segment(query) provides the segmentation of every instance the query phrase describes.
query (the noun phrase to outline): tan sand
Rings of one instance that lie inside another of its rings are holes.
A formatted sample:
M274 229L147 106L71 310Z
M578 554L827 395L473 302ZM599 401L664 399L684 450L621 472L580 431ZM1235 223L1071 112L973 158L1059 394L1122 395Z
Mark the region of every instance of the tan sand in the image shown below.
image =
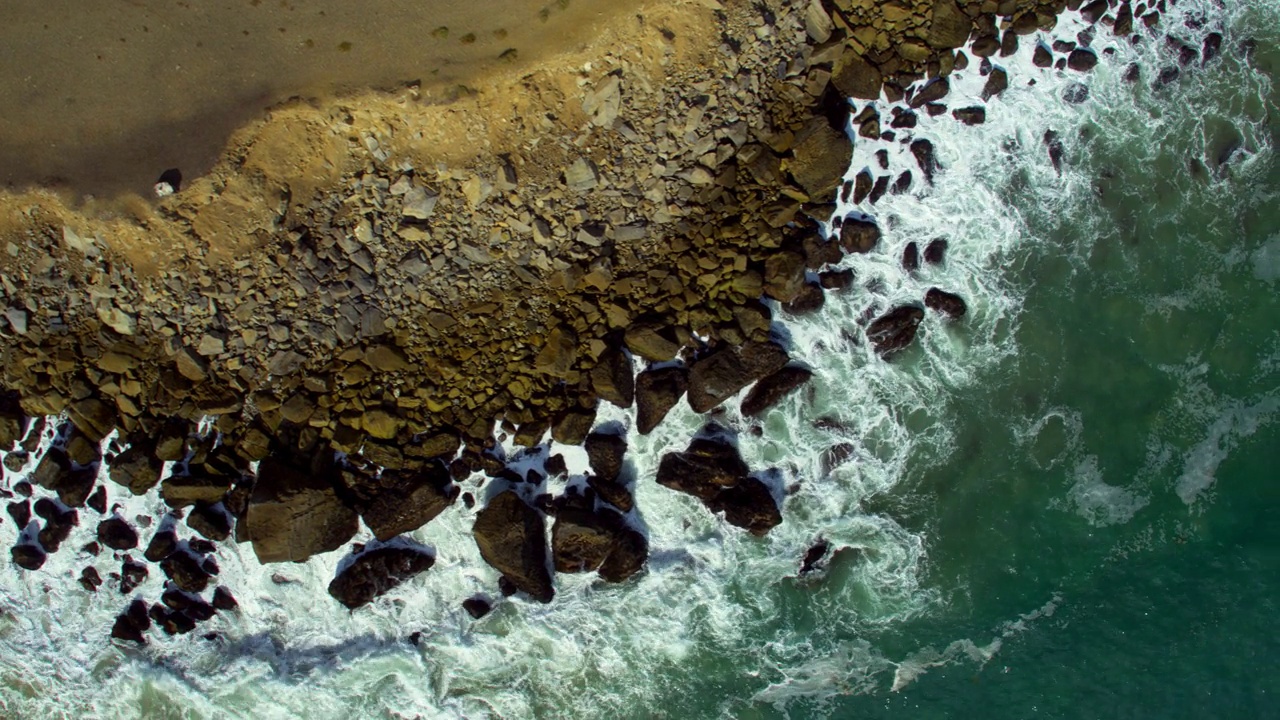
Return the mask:
M278 102L297 96L323 96L364 88L389 88L414 82L442 94L496 69L508 70L584 44L600 26L640 4L629 0L311 0L237 0L217 3L146 0L91 4L78 0L8 0L0 10L0 186L57 185L77 194L114 195L124 192L146 193L163 170L177 166L188 179L209 171L232 132Z

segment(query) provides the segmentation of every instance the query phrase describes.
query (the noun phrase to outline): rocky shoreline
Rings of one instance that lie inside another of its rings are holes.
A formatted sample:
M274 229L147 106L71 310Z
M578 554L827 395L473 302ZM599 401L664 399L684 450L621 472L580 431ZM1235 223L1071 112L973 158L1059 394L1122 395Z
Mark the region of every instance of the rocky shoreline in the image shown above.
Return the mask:
M240 138L218 170L131 221L86 218L39 197L0 225L10 251L0 265L7 308L0 438L11 473L34 465L35 523L28 482L8 509L21 534L12 560L32 570L66 537L85 504L102 516L98 544L120 554L120 591L128 594L148 569L128 554L142 543L128 521L108 512L105 490L95 484L104 439L111 480L138 495L157 486L171 509L145 549L174 585L160 603L127 608L113 635L138 641L152 621L180 633L235 601L224 587L208 603L200 598L216 575L215 542L250 542L261 562L299 561L346 546L363 522L378 540L348 557L329 592L353 609L432 565L432 553L401 538L454 506L475 507L481 482L491 497L476 513L474 535L484 558L503 575L503 590L550 602L556 572L594 572L617 583L642 570L648 550L623 466L625 438L594 426L600 401L636 408L636 431L648 434L683 397L696 413L710 413L745 389L741 414L757 418L811 377L771 333L775 307L792 317L821 308L826 292L857 292L842 256L876 250L882 234L871 216L834 217L836 194L864 208L917 182L911 171L864 170L845 183L852 133L861 141L907 142L924 184L939 170L929 141L910 137L916 113L943 114L952 69L983 62L986 101L1005 91L1009 77L989 59L1016 50L1019 37L1054 27L1067 2L706 2L643 12L639 38L572 70L522 77L521 95L501 95L511 127L497 134L473 113L495 110L491 98L466 91L451 105L420 108L413 89L357 107L284 108ZM683 451L665 455L656 482L697 498L731 524L761 536L781 521L781 490L741 462L728 429L712 424ZM966 314L963 297L935 287L920 301L865 318L862 334L873 353L889 357L910 345L927 309L953 319ZM1156 32L1159 8L1096 0L1080 10L1102 33ZM558 498L541 494L546 478L566 471L543 443L585 446L593 472ZM435 131L425 120L476 125L471 140L490 147L465 156L426 152ZM1098 60L1084 37L1044 52L1072 71L1088 72ZM904 268L945 261L945 239L902 250ZM35 448L49 416L66 417L51 450L36 459ZM499 438L530 449L517 470L502 453ZM951 109L958 122L982 123L986 112L977 106ZM305 158L280 173L282 147ZM895 106L887 118L865 101L883 97ZM482 616L486 600L471 598L468 612ZM177 520L201 537L178 539Z

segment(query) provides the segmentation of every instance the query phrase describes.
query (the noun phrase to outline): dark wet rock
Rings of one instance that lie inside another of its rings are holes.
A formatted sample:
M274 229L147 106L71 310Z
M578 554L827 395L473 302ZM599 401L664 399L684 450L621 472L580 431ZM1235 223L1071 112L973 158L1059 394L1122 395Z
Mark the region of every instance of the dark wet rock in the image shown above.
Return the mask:
M666 453L660 462L656 480L661 485L696 497L706 502L714 499L723 489L735 485L748 474L749 470L733 445L719 438L695 438L685 451Z
M261 462L253 494L245 520L246 534L260 562L304 561L313 555L338 549L354 536L358 528L358 515L338 498L330 472L310 472L302 470L274 457L269 457Z
M139 540L137 532L122 517L114 516L100 522L97 527L97 538L101 544L113 550L122 551L134 549L138 546Z
M30 498L33 493L33 489L32 484L24 480L18 482L13 485L13 491L19 496L26 498Z
M516 492L508 490L494 497L477 515L473 534L483 558L521 590L541 602L550 602L554 595L552 580L547 568L548 553L544 522L541 514L524 502Z
M1052 130L1047 130L1044 137L1044 141L1052 164L1056 171L1061 175L1062 165L1062 160L1065 152L1063 144L1058 134Z
M852 199L852 203L856 205L862 203L872 192L874 183L874 179L869 170L865 169L859 171L855 177Z
M121 594L128 594L146 580L149 575L147 566L134 560L130 557L126 555L122 561L120 576L120 590Z
M32 514L29 500L25 500L9 503L6 508L9 515L13 520L19 531L25 528L31 520Z
M151 627L151 622L146 601L139 599L135 599L124 612L117 616L111 632L112 638L140 644L147 644L143 633Z
M144 557L150 562L159 562L177 549L177 535L170 529L162 529L153 535L144 553Z
M1157 77L1156 86L1162 86L1170 84L1179 79L1181 70L1177 67L1172 65L1162 68Z
M81 552L96 557L101 553L101 545L96 541L92 541L81 547Z
M562 454L557 453L550 456L547 460L544 466L545 472L550 476L561 476L566 475L568 471L566 460Z
M744 529L757 536L764 536L774 527L782 522L781 512L769 488L758 478L747 476L733 486L723 490L707 504L714 511L723 512L726 521L733 525Z
M1211 32L1204 39L1201 52L1202 66L1206 65L1214 59L1220 54L1223 37L1219 32Z
M595 408L588 409L580 408L571 409L562 414L552 426L551 436L556 442L567 445L581 445L594 425L597 414Z
M224 586L218 586L215 590L212 597L212 604L214 608L220 611L235 611L239 609L238 603L231 591Z
M357 499L355 505L365 523L379 540L385 541L402 534L414 531L428 523L456 501L460 493L445 465L438 461L430 461L415 471L384 471L380 478L348 488Z
M100 514L106 514L108 500L105 486L98 486L96 490L90 495L86 502L87 506Z
M1001 45L998 34L988 33L975 38L970 48L972 53L977 57L984 58L988 58L997 54L1001 49Z
M698 413L705 413L720 404L754 381L783 367L789 360L787 353L777 344L770 342L757 343L753 342L739 347L719 349L696 361L689 370L688 398L691 408Z
M923 86L911 98L908 105L912 108L915 109L930 103L935 103L948 95L950 89L949 82L946 77L938 77L929 81Z
M907 192L910 188L912 181L912 174L909 170L901 173L899 175L890 188L890 194L897 195Z
M11 558L13 563L19 567L31 571L37 570L42 567L48 556L39 544L28 542L21 542L11 548Z
M512 580L505 575L501 575L498 580L499 593L504 597L510 597L520 590L519 589Z
M809 381L812 376L812 372L800 366L787 366L757 382L742 401L740 409L742 414L747 417L757 417Z
M628 447L625 438L620 435L609 433L594 432L587 437L584 444L590 467L595 476L607 482L612 482L617 480L622 470L624 457Z
M34 505L35 514L44 519L46 523L38 533L38 540L46 551L52 553L57 551L63 541L67 539L73 529L78 523L78 513L74 510L68 509L60 503L48 498L40 498Z
M657 426L685 393L688 387L688 369L683 366L670 366L643 371L636 379L637 422L636 427L640 434L648 434Z
M893 117L890 123L891 127L897 129L910 129L916 127L918 122L918 116L915 112L895 107L893 110ZM867 191L871 189L868 181Z
M878 225L873 221L854 218L846 218L841 226L840 242L846 252L866 253L873 249L879 241L882 233Z
M890 177L886 175L877 178L867 201L873 205L879 201L887 192L889 187Z
M854 274L852 269L840 269L838 270L829 270L819 274L819 284L825 289L839 291L849 288L852 284L854 279Z
M803 241L803 245L806 267L811 270L817 270L825 265L839 263L843 257L843 251L838 243L830 240L815 232L806 235Z
M150 608L149 613L152 619L166 634L171 635L188 634L196 628L196 621L181 611L169 611L157 603Z
M1123 2L1117 11L1112 29L1114 35L1119 36L1124 36L1132 34L1134 17L1131 4L1128 2Z
M958 121L968 125L976 125L985 123L985 108L978 106L960 108L953 111L952 114Z
M876 352L886 357L907 347L914 340L918 327L924 316L924 311L916 306L909 305L895 308L871 323L867 330L867 336Z
M232 517L226 510L222 503L209 504L205 503L197 503L186 516L186 523L191 529L203 537L215 542L220 542L230 537L232 530Z
M1070 83L1062 90L1062 97L1063 101L1069 104L1080 104L1088 100L1090 92L1088 86L1081 83Z
M628 408L634 403L635 389L635 379L630 357L621 348L611 347L601 354L591 372L591 381L593 389L599 397L622 408Z
M96 478L96 468L86 468L74 467L65 450L55 446L49 449L31 474L31 480L41 487L57 493L62 502L71 507L82 507L92 491Z
M1032 60L1034 65L1038 67L1045 68L1052 66L1054 58L1052 53L1044 44L1037 44L1033 52Z
M819 568L819 564L826 559L831 549L831 545L827 540L820 539L812 546L808 550L802 562L800 570L800 575L805 575L810 573Z
M1003 68L995 67L989 75L983 89L981 96L984 101L994 97L1004 92L1008 87L1008 74Z
M813 313L821 309L825 303L825 297L821 285L815 282L806 282L800 293L791 301L783 304L783 309L789 314L795 316L801 316Z
M917 243L913 241L908 243L903 252L902 259L902 267L909 272L913 272L919 269L921 260L919 248Z
M1093 70L1096 66L1098 62L1098 55L1091 50L1078 47L1071 51L1067 59L1067 67L1078 72L1087 72Z
M642 569L647 560L649 551L647 540L644 535L632 528L624 526L615 531L615 543L612 550L597 571L598 575L607 582L616 583L624 582Z
M215 608L197 595L186 592L169 585L162 594L161 601L164 605L172 610L181 612L196 622L202 622L211 619L215 613Z
M961 318L967 313L967 306L964 300L958 295L933 287L928 290L925 297L926 306L951 318Z
M934 179L934 174L938 167L935 156L935 150L933 144L927 139L919 138L912 141L910 145L910 150L921 170L927 183L932 184Z
M328 587L329 594L348 608L354 610L390 591L405 581L432 567L434 563L434 553L424 546L402 540L395 543L372 548L368 547L350 557L340 566L336 576Z
M647 543L641 535L627 526L621 514L609 508L593 509L591 499L580 496L566 496L566 501L559 511L552 532L552 559L557 572L573 573L599 571L608 566L600 575L610 582L621 582L639 570L647 557ZM616 559L612 556L616 553L621 554Z
M161 569L164 573L176 586L185 591L195 593L204 592L212 576L202 566L201 558L188 551L176 551L160 562Z
M486 616L492 609L491 603L486 598L479 596L474 596L463 601L462 607L473 619L478 620Z
M96 592L101 585L103 581L97 570L92 566L84 567L78 580L79 584L87 591L92 592Z
M1080 11L1081 16L1086 22L1091 24L1097 22L1106 14L1109 9L1108 0L1094 0L1084 4Z

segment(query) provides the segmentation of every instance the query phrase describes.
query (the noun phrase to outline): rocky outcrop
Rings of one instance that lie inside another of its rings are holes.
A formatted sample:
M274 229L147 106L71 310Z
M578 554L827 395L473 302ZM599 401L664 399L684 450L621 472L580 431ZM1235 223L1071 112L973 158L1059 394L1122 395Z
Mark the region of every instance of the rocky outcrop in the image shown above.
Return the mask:
M262 563L288 561L301 562L315 554L336 550L352 538L358 527L358 515L340 500L335 490L334 483L327 474L304 471L274 456L260 463L257 480L245 519L247 539L252 543L257 559Z
M473 535L485 561L505 576L515 587L541 602L546 603L552 600L554 593L551 576L547 568L548 557L545 526L542 514L524 502L516 492L508 490L497 495L478 513L473 529Z
M925 297L925 303L927 307L951 318L961 318L967 313L967 306L964 300L958 295L933 287L928 290Z
M572 495L566 497L557 510L552 532L552 556L556 572L575 573L600 571L601 577L611 582L622 582L639 570L647 557L647 542L642 534L627 526L622 514L607 508L593 509L591 499L580 495Z
M914 305L897 307L873 321L867 329L867 336L875 351L882 356L888 357L904 349L911 344L915 337L917 329L924 316L924 310Z
M701 436L694 439L685 451L669 453L662 457L655 481L664 486L697 497L713 512L723 512L727 522L761 536L782 521L777 503L768 489L759 479L749 476L749 470L734 446L724 438L722 429L711 427Z
M409 579L431 568L434 563L434 553L427 547L403 540L397 542L375 546L366 546L344 560L328 587L328 593L349 609L354 610L365 605L393 589Z
M723 402L756 380L779 370L788 362L789 356L781 347L771 342L745 344L739 347L718 349L694 362L690 368L689 375L688 397L690 406L696 413L705 413Z
M812 376L811 370L798 366L788 366L757 381L741 403L740 410L743 415L749 417L757 417L775 405L788 395L807 383Z
M378 540L385 542L399 535L416 530L436 517L457 500L461 490L453 483L447 467L440 461L434 460L417 469L410 471L385 470L375 478L352 472L343 473L343 481L347 491L355 498L353 505Z
M688 369L683 366L669 366L644 371L636 377L637 429L640 434L647 434L657 427L688 389Z

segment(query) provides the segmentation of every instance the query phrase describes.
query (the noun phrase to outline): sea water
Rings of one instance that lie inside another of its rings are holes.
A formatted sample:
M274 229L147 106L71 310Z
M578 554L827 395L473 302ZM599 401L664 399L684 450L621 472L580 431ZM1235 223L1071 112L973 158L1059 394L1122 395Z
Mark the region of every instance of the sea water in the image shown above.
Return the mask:
M627 427L638 512L652 550L646 570L621 586L560 574L553 603L498 598L496 573L483 563L469 533L475 513L457 505L412 536L437 550L436 566L365 608L351 613L325 594L341 553L294 565L259 566L249 546L220 545L216 560L241 606L178 638L152 631L145 649L114 645L107 634L126 601L111 580L91 595L75 579L91 563L105 577L119 562L75 553L93 532L97 514L82 510L81 526L39 572L24 573L0 557L0 715L7 717L339 718L530 717L1273 717L1280 684L1280 528L1271 516L1280 499L1280 169L1276 162L1280 3L1182 0L1136 46L1100 25L1093 43L1102 60L1091 74L1035 67L1030 59L1035 40L1071 39L1086 26L1069 14L1053 32L1025 37L1016 56L992 58L1010 73L1010 89L986 103L986 123L967 127L942 114L898 135L930 139L940 168L929 186L902 143L858 139L848 173L914 171L911 189L856 208L879 221L885 237L872 253L845 258L856 284L807 317L778 316L777 334L816 377L757 422L725 413L746 461L785 493L782 525L755 539L652 480L662 454L683 448L705 422L682 402L651 436L632 433L633 413L606 406L599 421ZM960 321L929 311L913 347L889 363L874 356L862 332L866 319L901 303L919 303L931 286L959 293L970 310ZM1179 64L1166 32L1197 48L1210 31L1224 35L1220 57L1180 67L1178 80L1159 85L1160 70ZM907 242L948 241L946 261L908 274L899 260ZM953 77L950 108L977 104L984 81L976 61ZM109 484L124 517L164 514L158 496L133 498ZM800 560L820 540L837 549L822 572L800 577ZM494 612L476 622L460 606L477 592L496 599ZM1061 170L1055 169L1044 140L1051 129L1063 143ZM155 567L136 595L156 600L163 578ZM1083 103L1063 99L1072 82L1089 87ZM582 451L553 445L581 473ZM890 171L878 169L881 148L889 149Z

